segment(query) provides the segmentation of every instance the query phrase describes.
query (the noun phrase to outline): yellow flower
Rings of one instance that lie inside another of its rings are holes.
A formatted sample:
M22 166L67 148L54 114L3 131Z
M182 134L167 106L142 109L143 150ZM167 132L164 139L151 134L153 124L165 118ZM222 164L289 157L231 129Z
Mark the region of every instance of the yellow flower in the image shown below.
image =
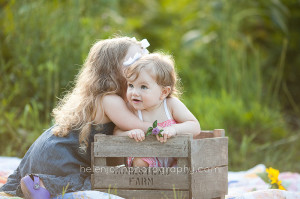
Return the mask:
M285 189L281 184L281 180L280 182L278 178L279 174L279 170L277 170L271 167L267 168L266 169L267 174L268 172L268 177L271 181L271 185L274 184L276 184L278 188L278 189L285 190Z
M276 188L274 189L287 190L284 188L285 187L280 184L283 182L278 179L279 175L279 170L275 169L271 167L267 168L266 167L266 172L260 173L258 173L258 176L261 177L262 180L268 184L269 184L271 189L272 189Z
M282 190L286 190L282 185L278 185L278 189Z
M282 181L278 181L277 183L278 187L278 189L282 190L286 190L281 184Z
M278 179L279 174L279 170L274 169L271 167L269 167L269 170L267 167L266 171L268 174L268 176L271 180L271 178Z
M271 167L269 167L269 170L267 167L266 171L268 174L269 179L271 180L271 184L275 184L278 180L279 170L274 169Z

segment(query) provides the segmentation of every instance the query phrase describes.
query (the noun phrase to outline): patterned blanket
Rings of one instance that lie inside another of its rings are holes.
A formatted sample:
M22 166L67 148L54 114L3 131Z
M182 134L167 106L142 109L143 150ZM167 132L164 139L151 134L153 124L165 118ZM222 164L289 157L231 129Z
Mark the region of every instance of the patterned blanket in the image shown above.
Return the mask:
M61 198L68 199L79 199L83 198L87 199L100 199L98 198L105 199L123 199L123 198L110 194L102 192L96 191L79 191L77 192L64 194L64 196L56 196L51 199L63 199ZM13 157L0 157L0 187L4 184L5 184L9 175L12 174L19 164L21 160L21 159ZM19 197L12 197L7 195L3 193L0 193L0 199L23 199Z
M285 198L289 199L300 198L300 174L288 172L284 172L279 175L279 179L282 180L282 185L288 190L286 191L271 189L269 189L268 185L255 174L265 171L266 165L260 164L246 171L232 172L228 172L228 195L225 197L228 199L250 199L273 198ZM7 178L16 168L20 162L20 158L8 157L0 157L0 187L6 182ZM123 199L117 196L97 191L79 191L81 192L66 193L63 198L66 199L74 199L83 198L96 199L100 198L105 199ZM17 197L11 197L4 194L5 193L0 193L0 199L5 199L3 198L12 199L22 199ZM62 199L62 196L58 196L51 199Z
M300 175L297 173L288 172L284 172L279 174L279 178L282 182L282 184L288 191L284 191L275 189L269 189L269 187L261 178L257 176L257 173L263 172L266 168L264 164L260 164L246 171L232 172L228 172L228 195L225 197L228 199L252 199L275 198L285 198L289 199L300 198Z

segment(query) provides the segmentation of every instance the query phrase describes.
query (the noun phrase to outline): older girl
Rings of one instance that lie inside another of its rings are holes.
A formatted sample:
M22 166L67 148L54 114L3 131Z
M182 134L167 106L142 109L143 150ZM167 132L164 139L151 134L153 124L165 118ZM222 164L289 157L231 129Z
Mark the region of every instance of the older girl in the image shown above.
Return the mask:
M23 196L27 198L42 199L61 194L63 187L68 186L68 192L91 189L90 174L83 169L91 166L91 143L96 133L112 134L115 125L124 130L129 130L137 128L146 130L150 123L144 123L137 118L133 113L128 110L125 103L122 98L126 92L126 80L123 72L124 68L123 63L133 58L136 53L143 54L146 49L146 45L135 40L125 37L97 41L92 47L82 68L75 80L75 86L59 103L57 107L53 110L55 125L44 132L32 145L25 155L18 167L8 179L7 183L0 190L12 195Z

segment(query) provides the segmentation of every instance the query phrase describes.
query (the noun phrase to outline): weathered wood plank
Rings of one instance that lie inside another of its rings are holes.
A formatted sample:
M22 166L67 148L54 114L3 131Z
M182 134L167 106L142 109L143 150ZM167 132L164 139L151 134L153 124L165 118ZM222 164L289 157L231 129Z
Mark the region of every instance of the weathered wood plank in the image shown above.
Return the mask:
M213 167L228 165L228 138L226 137L222 137L218 138L210 138L194 140L191 141L191 168L193 171L196 170L208 168Z
M91 166L92 170L94 170L93 167L95 163L94 162L94 149L93 151L94 147L94 142L92 142L91 145Z
M94 142L96 142L100 139L104 139L101 137L105 137L108 135L104 134L95 134L94 138Z
M191 196L190 198L204 199L208 199L220 197L224 197L227 194L228 190L228 166L223 166L225 167L220 167L209 170L198 172L191 174L191 179L192 183L191 188Z
M94 165L93 163L92 168L95 169L93 167L98 166L107 166L106 158L98 157L94 157Z
M194 139L200 139L209 138L213 138L214 136L213 131L201 131L199 135L195 136Z
M214 135L214 137L225 137L225 130L223 129L214 129L213 133Z
M190 163L189 158L178 158L177 161L177 165L178 167L182 167L182 168L186 167L190 168Z
M93 191L95 189L94 185L95 183L94 174L91 174L91 186Z
M106 189L110 187L114 187L118 189L168 189L172 190L174 185L177 189L187 190L190 188L188 169L185 172L183 169L174 167L168 168L162 168L164 167L157 168L135 167L100 167L94 166L94 188L102 188Z
M94 156L97 157L188 157L188 153L189 143L188 141L192 139L192 136L187 135L183 136L178 136L170 138L166 143L160 143L154 136L148 137L142 142L136 142L135 140L128 137L116 136L99 136L95 135L95 139L98 142L94 142Z
M225 137L225 130L223 129L216 129L212 131L206 130L202 130L199 135L195 136L194 139L203 139L208 138L221 137Z
M174 191L172 190L128 190L124 190L119 189L115 190L110 190L109 194L110 193L128 199L154 199L152 198L159 199L163 199L170 198L168 199L174 198ZM176 194L177 198L182 199L184 198L187 199L189 198L189 191L176 190ZM95 189L98 191L104 192L108 193L108 189ZM116 194L115 192L116 190Z
M211 137L206 139L198 139L192 140L192 136L179 136L169 139L167 143L161 143L157 141L155 137L148 137L145 141L136 143L133 139L126 137L109 136L103 135L95 136L94 148L92 148L92 165L94 165L94 174L91 175L92 188L97 190L108 191L109 187L114 187L119 196L126 198L164 198L174 198L173 186L180 189L181 192L185 194L185 198L223 198L227 192L228 186L227 178L228 172L228 140L225 136L225 131L222 129L216 129L213 131L202 131L198 138L202 138ZM121 164L126 157L178 157L178 168L147 168L119 167L117 170L116 167L108 167L108 165L114 165ZM163 196L162 192L166 193Z

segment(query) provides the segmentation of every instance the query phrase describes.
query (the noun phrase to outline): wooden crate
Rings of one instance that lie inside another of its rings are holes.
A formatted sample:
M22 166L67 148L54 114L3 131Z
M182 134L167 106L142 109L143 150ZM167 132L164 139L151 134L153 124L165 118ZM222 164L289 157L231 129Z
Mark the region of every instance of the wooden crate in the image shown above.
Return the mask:
M127 137L100 135L102 134L95 135L95 140L92 144L92 166L93 174L91 175L92 187L93 189L112 193L112 189L120 196L129 199L149 199L158 198L169 199L174 198L174 192L176 192L176 198L194 199L209 198L224 198L227 193L228 185L228 140L223 129L217 129L213 131L202 131L194 140L191 135L174 136L165 143L158 142L154 136L149 136L141 143ZM125 164L125 157L176 157L178 160L178 167L160 168L128 167L121 167L116 165Z

